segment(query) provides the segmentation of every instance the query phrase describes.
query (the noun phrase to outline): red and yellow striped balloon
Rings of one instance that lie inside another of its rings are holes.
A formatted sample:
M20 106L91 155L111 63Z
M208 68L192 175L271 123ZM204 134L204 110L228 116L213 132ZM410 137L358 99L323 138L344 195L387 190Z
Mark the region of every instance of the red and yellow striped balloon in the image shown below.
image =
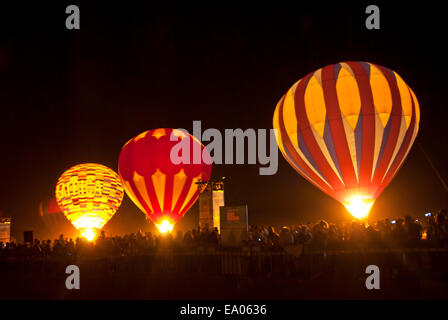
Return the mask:
M191 135L176 129L166 129L162 128L147 131L131 139L122 149L119 159L119 174L127 194L146 216L163 232L171 231L174 225L188 210L196 202L202 187L195 182L209 179L211 174L211 159L210 155L203 145ZM172 148L181 141L185 142L186 138L190 149L190 163L182 163L176 164L171 160L170 155ZM200 160L193 163L194 153L200 150ZM172 133L178 141L170 139Z
M402 165L417 135L420 117L419 105L415 94L397 73L387 68L367 62L342 62L327 66L309 74L294 84L281 99L277 105L273 119L274 127L277 131L277 139L280 150L286 159L300 174L317 187L343 204L354 217L361 218L367 216L375 200L395 176Z

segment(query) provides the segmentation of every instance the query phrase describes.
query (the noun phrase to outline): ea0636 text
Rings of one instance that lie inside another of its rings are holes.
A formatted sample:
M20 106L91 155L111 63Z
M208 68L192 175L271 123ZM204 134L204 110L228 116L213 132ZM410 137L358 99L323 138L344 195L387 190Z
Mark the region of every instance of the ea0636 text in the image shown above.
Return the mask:
M225 305L225 309L224 310L226 315L263 315L267 314L266 305Z

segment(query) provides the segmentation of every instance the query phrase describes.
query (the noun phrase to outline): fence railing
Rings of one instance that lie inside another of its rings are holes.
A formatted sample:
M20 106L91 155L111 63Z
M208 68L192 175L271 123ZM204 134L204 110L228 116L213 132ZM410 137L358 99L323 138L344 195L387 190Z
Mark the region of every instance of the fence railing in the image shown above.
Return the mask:
M93 273L162 273L190 273L251 276L267 275L310 274L334 268L348 268L372 264L380 265L386 268L418 269L425 270L440 269L447 270L448 264L448 250L443 248L376 249L362 250L308 251L298 247L292 247L282 251L275 252L256 250L251 250L247 248L237 251L212 251L175 252L166 250L142 255L97 258L84 256L73 257L23 258L0 258L0 273L4 274L61 272L68 264L77 264L84 272Z

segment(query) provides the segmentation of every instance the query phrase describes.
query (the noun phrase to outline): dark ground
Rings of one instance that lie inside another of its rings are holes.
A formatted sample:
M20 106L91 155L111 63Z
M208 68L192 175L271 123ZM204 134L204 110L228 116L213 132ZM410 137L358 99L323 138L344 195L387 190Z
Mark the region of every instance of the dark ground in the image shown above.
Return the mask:
M219 255L171 257L128 257L76 262L80 268L80 290L66 290L65 285L65 266L75 262L67 260L39 261L31 263L11 264L8 272L4 263L0 281L2 287L0 299L141 299L156 300L160 299L227 300L267 299L274 300L303 299L448 299L447 251L438 252L406 252L354 254L319 255L311 255L300 258L282 255L259 258L224 257ZM380 282L380 290L367 290L365 286L365 267L375 260L381 271Z

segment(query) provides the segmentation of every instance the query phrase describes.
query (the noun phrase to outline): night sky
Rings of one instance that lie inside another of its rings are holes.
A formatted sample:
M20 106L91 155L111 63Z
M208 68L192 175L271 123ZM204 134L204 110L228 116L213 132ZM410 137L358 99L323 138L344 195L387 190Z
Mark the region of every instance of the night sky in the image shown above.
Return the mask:
M447 71L445 41L445 13L439 8L398 4L394 7L380 3L381 30L366 30L365 23L367 2L331 2L309 1L233 4L229 2L199 3L189 6L172 3L162 6L144 2L80 1L61 3L2 4L0 18L0 211L13 218L13 233L17 238L23 230L32 229L39 235L41 224L38 215L39 201L53 196L57 178L72 165L88 162L102 163L116 171L120 149L129 139L146 130L163 127L192 129L192 120L201 120L203 129L248 128L272 128L272 116L277 102L290 86L308 73L326 65L347 60L369 61L396 70L416 94L421 108L421 119L419 135L401 171L377 201L370 215L371 220L407 214L422 215L428 210L448 208L448 195L417 145L421 144L443 177L448 180L447 123L446 119ZM276 176L259 176L259 165L214 165L213 178L226 177L226 205L248 204L250 223L286 224L324 219L338 221L351 219L343 206L313 186L292 169L279 152L279 167ZM126 195L121 208L106 226L105 231L119 233L151 229L142 214ZM81 30L65 29L65 6L77 3L81 12ZM196 204L178 224L188 229L196 223L198 209Z

